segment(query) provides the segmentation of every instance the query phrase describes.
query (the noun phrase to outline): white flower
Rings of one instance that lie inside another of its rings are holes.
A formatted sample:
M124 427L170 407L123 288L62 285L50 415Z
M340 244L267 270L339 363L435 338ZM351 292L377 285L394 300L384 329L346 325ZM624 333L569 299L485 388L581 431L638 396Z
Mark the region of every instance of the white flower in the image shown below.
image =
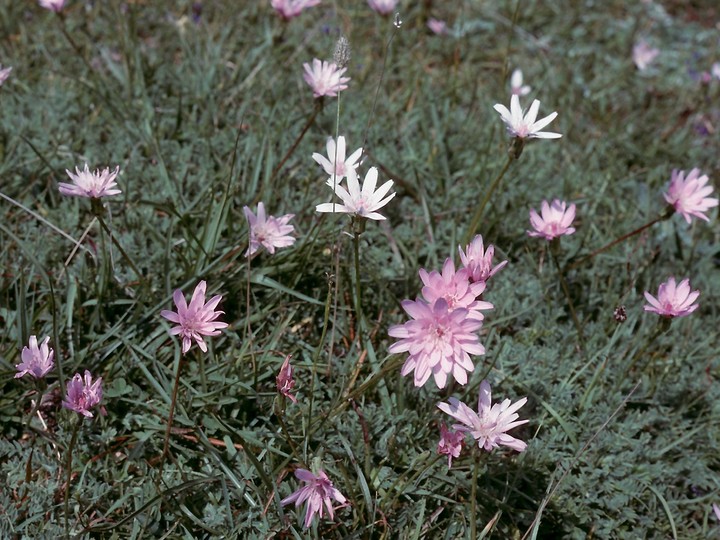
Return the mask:
M512 95L510 110L502 104L495 104L494 109L500 114L503 121L507 126L508 131L512 136L520 138L534 138L553 139L562 137L562 135L557 133L540 131L554 120L557 116L557 112L554 112L544 118L536 121L540 104L539 100L534 100L530 107L527 114L523 115L523 111L520 104L518 95Z
M385 197L393 185L393 181L389 180L376 190L378 172L376 168L372 166L366 174L362 188L360 187L355 169L347 169L347 189L340 185L336 185L334 189L336 194L341 198L344 204L332 203L323 203L316 206L316 212L337 212L353 214L360 217L378 220L387 219L376 211L384 206L394 197L395 192Z
M335 140L330 136L327 141L327 158L319 153L313 153L312 157L316 162L322 166L325 171L330 177L327 184L334 188L336 182L341 181L346 175L348 170L355 169L359 166L359 160L362 154L362 148L359 148L348 157L346 158L346 144L344 136L339 136L336 144Z
M649 65L658 55L660 53L659 49L651 47L646 41L640 41L634 45L632 53L633 62L634 62L639 71L644 71Z
M531 87L527 85L523 85L523 72L519 69L515 69L511 76L511 92L513 95L524 96L531 92Z

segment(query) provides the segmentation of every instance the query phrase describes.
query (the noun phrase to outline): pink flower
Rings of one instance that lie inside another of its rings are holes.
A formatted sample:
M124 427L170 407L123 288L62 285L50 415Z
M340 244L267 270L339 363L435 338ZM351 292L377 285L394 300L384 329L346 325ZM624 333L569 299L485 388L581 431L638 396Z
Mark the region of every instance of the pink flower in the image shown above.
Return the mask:
M494 109L501 114L501 118L506 125L508 132L511 136L523 139L539 138L548 139L553 139L562 137L562 135L557 133L540 131L554 120L557 116L557 112L554 112L540 120L536 120L539 111L540 101L534 100L525 116L520 104L518 95L514 94L511 97L511 105L509 111L503 104L495 104Z
M2 86L7 79L8 79L13 68L12 67L2 68L2 64L0 64L0 86Z
M432 373L436 385L440 388L444 388L447 382L448 375L452 374L456 381L463 385L467 383L467 372L472 372L475 366L470 358L470 354L482 355L486 352L475 332L482 326L482 322L468 317L468 310L460 308L450 310L446 301L441 298L430 305L421 300L404 300L401 307L414 319L401 325L394 325L388 330L389 335L401 339L389 347L389 353L410 352L400 372L404 376L414 371L414 383L416 387L424 386Z
M288 20L299 15L304 9L318 5L321 0L271 0L271 5L284 20Z
M304 527L308 528L311 524L316 513L322 519L325 506L330 519L334 519L333 499L343 505L346 503L346 499L334 486L324 471L320 469L316 475L305 469L296 469L295 474L296 478L306 484L299 488L294 493L280 501L283 506L295 501L295 506L298 507L306 501L306 511L304 521Z
M644 295L649 304L644 306L645 311L653 312L665 317L683 317L688 315L697 309L699 305L694 303L700 295L699 290L690 291L689 279L685 279L676 286L675 277L670 277L667 281L659 286L658 294L657 298L653 297L647 290Z
M397 5L397 0L368 0L369 6L375 11L383 15L388 15L392 13L395 9Z
M316 212L349 213L358 217L376 220L383 220L387 218L376 211L387 204L395 195L395 192L385 197L394 183L390 179L376 190L378 174L377 168L371 167L365 177L362 188L360 187L355 169L346 169L347 189L339 184L335 186L334 191L342 200L344 204L332 203L323 203L316 206Z
M177 313L169 310L161 310L161 316L178 325L170 330L171 335L182 335L182 353L184 354L190 349L193 339L203 352L207 352L207 346L202 336L216 336L220 334L219 330L228 327L227 323L214 320L225 312L214 310L222 299L222 295L217 295L205 304L206 281L199 282L194 291L189 305L187 304L182 291L178 288L173 295L173 300L177 308Z
M575 228L570 227L575 217L576 211L576 205L572 204L566 209L566 202L555 199L550 206L544 199L541 206L542 217L533 209L530 210L530 222L535 231L526 231L531 237L543 237L548 240L552 240L557 237L564 235L570 235L575 232Z
M16 365L18 372L14 378L19 378L28 373L37 379L42 378L53 368L54 364L53 360L54 356L54 351L48 345L50 337L46 337L39 346L36 336L32 335L29 339L29 347L24 347L21 353L21 363Z
M448 257L443 266L442 275L435 270L429 273L424 269L420 269L419 275L424 285L422 292L423 298L430 304L441 298L445 300L450 311L459 308L467 309L467 317L473 319L482 321L484 317L480 310L488 310L494 307L490 302L475 300L485 291L485 282L479 282L471 283L469 279L469 270L463 269L456 272L453 260Z
M292 355L287 355L276 378L276 384L278 392L292 400L294 404L297 403L297 398L290 393L294 387L295 383L293 376L293 369L289 362Z
M713 511L717 519L720 520L720 506L719 506L715 503L713 503L712 506Z
M58 13L63 9L66 0L39 0L39 5L44 8Z
M456 398L449 398L449 403L440 403L437 407L461 423L452 426L460 432L468 432L477 440L479 448L483 448L488 451L501 445L507 446L519 452L523 451L527 447L526 443L507 434L506 432L520 425L525 424L528 420L517 421L519 415L515 412L527 402L527 398L523 398L511 405L511 401L507 399L500 404L491 405L491 387L486 380L481 383L480 388L477 413Z
M675 210L683 215L687 223L691 223L691 215L706 221L710 220L705 214L709 209L718 205L719 199L708 197L713 190L712 186L706 186L708 179L707 175L700 176L700 171L697 167L688 172L687 178L684 178L684 171L673 170L668 191L664 195L666 201L675 208Z
M74 183L59 183L59 190L61 194L69 196L75 196L93 198L97 198L119 194L122 192L117 189L115 179L119 172L119 165L112 173L109 168L105 168L102 172L98 169L91 173L86 163L83 172L76 167L76 175L67 170L65 170Z
M328 183L333 188L335 183L340 181L346 176L348 169L357 169L363 148L359 148L348 157L345 157L346 151L346 144L344 136L338 136L337 145L332 137L327 138L327 158L319 153L313 153L312 158L323 167L324 171L330 176Z
M714 62L711 68L711 75L715 78L720 80L720 62Z
M469 273L470 280L474 282L487 282L490 278L507 264L506 260L493 267L492 262L495 247L493 245L489 245L486 251L484 250L483 239L481 235L477 235L466 248L464 252L462 247L458 246L460 257L463 267L467 269Z
M249 240L249 247L245 254L247 257L251 256L263 246L271 254L275 254L275 249L290 246L295 242L295 238L289 235L294 231L294 225L288 225L289 220L293 218L295 214L287 214L278 218L271 216L266 216L265 210L263 202L259 202L257 209L257 217L247 205L242 209L250 227Z
M102 377L100 377L93 382L91 374L87 369L84 374L84 378L78 373L67 383L66 394L66 399L62 402L62 406L90 418L94 415L88 410L99 404L102 399Z
M314 97L328 96L332 97L337 95L337 93L347 88L347 82L351 79L348 77L341 77L347 68L338 68L335 63L313 59L312 67L307 63L302 64L305 71L303 76L308 85L312 88Z
M634 45L632 53L632 59L639 71L644 71L649 65L659 54L659 49L650 47L648 43L642 40Z
M427 24L428 28L436 35L443 35L447 33L447 24L445 21L433 18L429 18Z
M441 438L437 447L437 453L441 455L444 454L448 456L448 468L451 468L453 458L458 458L463 447L464 433L448 430L444 424L441 424Z
M531 92L531 87L527 85L523 85L523 72L519 69L515 69L511 76L511 95L524 96Z

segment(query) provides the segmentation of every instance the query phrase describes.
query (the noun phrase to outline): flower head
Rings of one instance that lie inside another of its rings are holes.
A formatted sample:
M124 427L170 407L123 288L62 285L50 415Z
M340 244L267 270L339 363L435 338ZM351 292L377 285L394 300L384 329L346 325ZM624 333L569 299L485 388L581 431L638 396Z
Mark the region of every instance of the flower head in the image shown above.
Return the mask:
M369 6L375 11L383 15L388 15L392 13L396 8L397 4L397 0L368 0Z
M324 170L330 177L328 184L333 187L347 175L347 171L351 169L357 169L363 148L359 148L348 157L346 159L346 143L344 136L339 136L336 143L332 137L327 138L327 158L319 153L312 153L312 159L322 166Z
M87 369L84 374L84 378L78 373L67 383L66 392L66 398L61 405L91 419L93 416L89 409L99 404L102 399L102 377L97 378L93 383L91 374Z
M440 427L441 433L441 438L437 447L437 453L441 455L444 454L448 456L448 468L451 468L453 458L458 458L463 447L464 433L450 430L442 423Z
M8 79L13 68L11 67L2 68L2 64L0 64L0 86L2 86L4 82Z
M205 304L206 281L199 282L194 291L189 305L187 304L182 290L176 289L173 295L173 300L177 308L177 312L166 310L161 311L161 316L178 325L170 329L171 335L182 335L182 353L184 354L190 349L193 339L203 352L207 352L207 346L202 336L216 336L220 334L220 329L226 328L229 324L215 320L225 312L214 310L222 299L222 295L217 295Z
M295 238L289 235L294 231L294 226L288 224L289 220L293 218L295 214L287 214L278 218L271 216L266 216L266 214L263 202L259 202L257 209L257 217L248 206L244 206L243 211L250 227L249 240L249 247L245 254L247 257L251 256L263 247L271 254L275 254L275 249L290 246L295 242Z
M422 289L422 296L430 305L440 298L444 299L450 311L461 307L468 310L467 317L482 321L484 317L480 310L493 309L493 305L488 302L476 300L485 290L485 283L481 281L471 283L469 279L469 272L466 268L456 272L453 260L448 257L443 266L442 274L436 271L428 272L424 269L420 269L419 275L424 285Z
M448 32L447 28L447 24L445 21L434 18L429 18L427 22L428 27L434 34L439 35L443 35Z
M713 77L719 80L720 80L720 62L716 62L712 65L710 73Z
M699 168L694 168L684 177L685 171L673 170L668 190L664 195L665 200L684 216L687 223L691 223L691 215L709 222L709 218L705 214L709 209L718 205L718 199L709 197L713 190L712 186L706 186L708 179L707 175L700 176Z
M365 177L362 187L360 187L355 169L346 169L348 189L336 184L334 191L342 200L344 204L332 203L323 203L316 206L316 212L336 212L353 214L359 217L377 220L387 219L376 211L385 206L395 195L395 193L386 196L393 184L393 180L388 180L376 190L378 174L377 168L371 167Z
M639 71L644 71L649 65L658 55L660 51L656 48L652 48L646 41L642 40L634 45L632 52L632 59Z
M527 85L523 85L523 72L519 69L515 69L511 76L511 91L512 95L523 96L528 95L531 91L531 87Z
M298 507L306 501L306 511L304 521L304 527L308 528L311 524L316 513L322 519L325 507L330 519L334 520L334 510L332 500L333 499L342 505L346 502L346 498L336 489L324 471L320 469L316 475L305 469L296 469L295 474L296 478L305 484L289 496L282 500L280 504L285 505L295 502L295 506Z
M500 114L503 121L507 126L508 133L512 136L522 139L540 138L547 139L552 139L559 138L563 135L557 133L540 131L554 120L558 116L556 111L541 119L536 121L539 110L540 103L537 99L533 101L528 112L524 115L517 93L511 96L511 105L509 111L503 104L495 104L494 109Z
M318 5L321 0L271 0L271 5L284 20L288 20L299 15L304 9Z
M486 380L481 383L480 388L477 413L456 398L449 398L449 403L440 403L437 407L461 423L452 425L457 430L463 432L469 432L478 443L479 447L489 451L501 445L507 446L519 452L523 451L527 447L526 443L507 434L509 430L528 422L528 420L517 420L520 416L515 412L527 402L527 398L523 398L511 405L511 401L507 399L501 403L491 404L491 385Z
M658 294L657 298L653 297L647 290L644 295L649 304L644 306L645 311L653 312L664 317L683 317L688 315L697 309L699 305L695 303L700 293L696 290L691 292L689 279L685 279L676 285L675 277L670 277L667 281L659 286Z
M347 89L347 82L351 79L348 77L341 77L347 68L338 68L335 63L320 60L316 58L312 63L312 68L309 63L304 63L303 66L305 72L303 76L308 85L313 89L313 94L315 98L323 96L336 96L338 92Z
M39 5L44 8L58 13L63 9L66 0L39 0Z
M564 235L570 235L575 232L575 228L570 227L576 215L576 204L571 204L566 210L566 202L555 199L550 205L544 199L541 206L541 211L542 217L533 209L530 210L530 222L535 231L527 231L530 236L535 237L543 237L548 240L552 240L557 237Z
M475 366L470 358L470 354L482 355L486 352L475 333L482 325L481 321L468 317L468 310L463 308L449 309L446 299L440 298L431 305L421 300L406 300L402 302L402 307L412 319L404 324L390 327L388 335L401 339L388 348L390 353L408 352L409 355L400 372L404 376L414 371L414 383L416 387L423 386L432 374L438 388L444 388L447 382L448 375L452 374L456 381L463 385L467 383L467 373L473 371Z
M492 262L495 247L491 244L484 250L483 239L481 235L477 235L466 248L464 252L462 247L458 246L460 257L463 267L467 269L469 273L469 277L472 282L487 282L490 278L507 264L506 260L493 267Z
M295 385L295 381L293 377L293 369L290 363L291 355L287 355L276 378L276 384L278 392L287 397L296 404L297 402L296 397L290 393Z
M53 360L54 356L54 351L48 345L50 337L46 337L39 346L36 336L32 335L29 339L29 346L24 347L21 353L21 363L16 365L18 372L14 378L19 378L28 373L37 379L42 378L53 368L54 364Z
M69 196L75 196L93 198L99 198L119 194L122 192L117 189L115 179L119 172L119 165L112 173L108 167L101 171L98 169L91 173L86 163L83 172L76 167L76 175L68 170L65 170L74 183L59 183L59 190L61 194Z
M720 520L720 506L719 506L715 503L713 503L712 506L713 511L717 519Z

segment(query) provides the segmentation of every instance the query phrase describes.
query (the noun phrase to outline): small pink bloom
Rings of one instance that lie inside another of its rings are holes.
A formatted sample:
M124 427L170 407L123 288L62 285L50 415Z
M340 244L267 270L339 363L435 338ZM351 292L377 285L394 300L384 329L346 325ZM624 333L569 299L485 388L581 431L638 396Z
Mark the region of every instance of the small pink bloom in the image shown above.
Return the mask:
M270 254L274 254L276 248L281 248L290 246L295 242L295 238L289 235L294 231L294 225L288 225L289 220L293 218L295 214L287 214L278 218L271 216L266 216L265 210L263 202L259 202L257 209L257 217L248 206L243 207L243 211L250 227L249 240L249 247L245 254L247 257L251 256L263 246Z
M178 289L173 293L173 300L177 308L177 312L166 310L161 310L161 316L178 325L170 329L171 335L180 335L182 339L182 353L184 354L190 349L193 339L203 352L207 352L207 346L202 336L216 336L220 334L220 329L226 328L229 324L215 320L225 312L214 310L222 299L222 295L217 295L205 304L206 281L199 282L194 290L189 306L186 302L182 290Z
M713 77L720 80L720 62L716 62L712 65L710 73Z
M99 198L119 194L121 193L116 184L115 179L119 172L119 165L112 173L108 167L101 171L98 169L91 173L86 163L83 172L76 167L76 175L67 170L65 170L74 183L59 183L59 190L61 194L69 196L75 196L93 198Z
M341 198L344 204L332 203L323 203L316 206L316 211L322 213L328 212L335 213L349 213L358 217L376 220L386 220L384 216L377 211L388 203L394 197L396 193L387 194L392 187L393 181L389 180L376 189L378 174L377 168L371 167L366 175L361 189L357 176L357 172L351 168L346 170L347 180L347 189L338 183L334 189L336 195Z
M539 100L534 100L526 115L523 111L520 104L518 95L514 94L511 97L511 105L509 110L503 104L496 104L494 108L501 116L502 121L506 124L508 133L513 137L524 139L538 138L549 139L553 139L563 137L559 133L539 131L550 124L556 118L558 113L554 112L547 116L541 119L536 121L540 104Z
M712 506L713 511L717 519L720 520L720 506L719 506L715 503L713 503Z
M303 76L308 85L313 89L313 94L315 98L323 96L336 96L338 92L347 89L347 82L351 79L348 77L341 77L347 68L338 68L335 63L313 59L312 68L309 63L304 63L303 66L305 72Z
M480 388L477 413L456 398L449 398L449 403L440 403L437 407L461 423L452 425L457 430L463 432L469 432L478 443L479 448L483 448L488 451L501 445L507 446L519 452L525 451L526 443L507 434L506 432L529 421L527 420L517 420L520 416L515 412L527 402L527 398L523 398L511 405L511 401L507 399L501 403L492 405L491 400L491 387L486 380L481 383Z
M495 247L491 243L484 251L483 239L481 235L477 235L467 247L465 252L462 247L458 246L460 257L463 267L467 269L470 275L470 280L474 282L487 282L490 278L507 264L506 260L493 267L492 262Z
M550 206L546 200L542 201L541 210L542 217L533 209L530 210L530 222L535 231L526 231L531 237L542 237L548 240L552 240L557 237L564 235L570 235L575 232L575 228L570 227L576 215L576 204L571 204L566 210L566 202L555 199Z
M28 373L37 379L42 378L53 368L54 364L53 360L54 356L54 351L48 345L50 337L46 337L39 346L36 336L32 335L29 339L29 346L24 347L21 353L21 363L16 365L18 372L14 378L19 378Z
M531 87L527 85L523 85L523 72L519 69L515 69L511 76L511 95L525 96L531 92Z
M634 45L632 53L632 59L639 71L644 71L649 65L659 54L659 49L650 47L648 43L642 40Z
M664 195L665 200L674 207L676 211L682 214L687 223L691 223L691 215L709 222L709 218L705 214L709 209L718 205L718 199L709 197L713 190L712 186L707 186L708 176L704 175L700 176L699 168L694 168L684 177L685 171L673 170L668 191Z
M700 293L696 290L691 292L689 279L685 279L676 285L675 277L670 277L667 281L659 286L658 294L657 298L653 297L647 290L644 295L649 304L644 306L645 311L653 312L664 317L683 317L688 315L697 309L699 305L695 303Z
M438 388L444 388L450 374L462 385L467 384L467 373L473 371L475 367L469 354L481 355L486 352L475 332L483 325L481 321L468 317L468 310L460 308L450 310L446 301L442 297L430 305L422 300L406 300L402 302L402 307L412 319L404 324L390 327L388 334L401 340L388 347L390 353L408 352L409 355L400 372L404 376L414 371L414 383L416 387L423 386L432 374Z
M91 374L87 369L84 374L84 380L78 372L67 384L66 393L66 399L63 401L62 406L90 418L94 415L88 410L99 404L102 399L102 377L97 378L93 383Z
M397 4L397 0L368 0L369 6L375 11L383 15L388 15L392 13L396 8Z
M287 355L276 378L276 384L278 392L292 400L293 403L297 403L297 398L290 393L294 387L295 383L293 376L293 369L290 363L291 355Z
M8 79L13 68L11 67L2 68L2 64L0 64L0 86L2 86L7 79Z
M440 425L441 437L437 447L437 453L441 455L446 454L448 457L448 468L451 468L452 464L452 459L459 457L463 446L464 434L465 433L448 430L444 423Z
M296 478L305 484L289 496L281 501L282 506L295 502L295 506L298 507L305 502L306 508L304 523L305 528L309 528L316 513L320 517L318 518L323 519L324 508L326 508L330 520L334 519L333 499L343 505L346 503L346 499L334 486L324 471L320 469L315 476L311 471L303 469L296 469L295 474Z
M319 153L313 153L312 158L323 167L324 171L329 175L328 185L334 187L335 183L340 181L347 175L347 171L351 169L357 169L362 153L363 148L359 148L348 157L346 159L346 142L344 136L338 136L337 145L335 141L331 136L327 140L327 158Z
M297 16L305 9L319 4L321 0L271 0L271 5L284 20L288 20Z
M39 0L39 5L44 8L58 13L63 9L66 0Z
M468 310L467 316L472 319L483 320L484 316L479 310L488 310L494 307L490 302L475 300L485 291L485 282L479 282L471 283L469 279L469 272L466 268L456 272L453 260L448 257L443 266L442 274L436 271L428 272L424 269L420 269L419 275L423 283L422 296L429 304L433 304L437 299L441 298L445 300L450 311L461 307Z
M443 35L447 33L447 24L445 21L433 18L429 18L427 24L428 28L436 35Z

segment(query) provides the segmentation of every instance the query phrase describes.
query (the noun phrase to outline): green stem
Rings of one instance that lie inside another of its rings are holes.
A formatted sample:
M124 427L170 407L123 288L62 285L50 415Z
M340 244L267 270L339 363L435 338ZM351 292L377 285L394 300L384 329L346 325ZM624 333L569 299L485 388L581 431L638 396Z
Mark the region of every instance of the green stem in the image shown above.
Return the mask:
M314 122L321 109L320 100L316 100L314 110L300 133L293 144L279 163L273 170L270 176L270 182L274 179L281 169L297 148L307 132Z
M499 185L502 179L509 168L513 160L510 156L507 161L491 184L489 188L486 192L480 204L477 208L470 222L470 224L463 239L463 244L468 244L471 240L477 229L483 216L484 210L492 195Z
M67 449L66 466L66 482L64 496L64 515L65 535L69 539L69 497L71 480L73 451L76 443L78 434L82 419L76 417L76 420L71 437L70 443Z
M113 244L119 251L122 256L127 262L131 268L135 273L141 281L145 281L145 278L138 269L132 260L112 233L110 229L105 222L100 211L94 213L95 214L104 231L108 234Z
M169 451L169 441L174 415L177 399L181 369L184 357L181 355L178 362L174 383L170 407L167 426L166 430L161 458L161 468L163 462Z
M471 527L470 536L471 540L476 540L477 538L477 481L479 465L479 457L477 447L473 447L473 455L474 459L473 468L471 490Z
M360 232L355 229L353 238L354 256L355 284L355 302L357 325L358 342L362 350L362 343L363 345L362 334L362 327L364 320L363 318L361 294L360 265L360 252L359 248Z
M559 262L558 252L559 248L559 238L556 238L551 241L550 248L551 257L556 268L558 277L564 294L568 303L568 306L577 332L581 347L584 349L585 340L582 326L576 313L574 306L564 274Z

